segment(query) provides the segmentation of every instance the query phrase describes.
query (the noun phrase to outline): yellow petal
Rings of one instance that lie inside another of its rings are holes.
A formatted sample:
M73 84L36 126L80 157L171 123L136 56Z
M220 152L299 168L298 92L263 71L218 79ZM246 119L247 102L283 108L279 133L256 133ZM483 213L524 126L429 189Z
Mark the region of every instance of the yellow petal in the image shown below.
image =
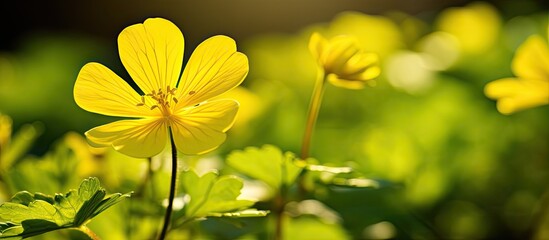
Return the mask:
M175 87L180 74L183 59L184 43L184 39L180 30L170 21L160 18L149 18L142 24L135 24L124 29L120 34L118 38L119 52L121 60L126 69L132 78L145 94L162 89L164 92L167 86Z
M323 63L324 61L325 68L327 72L332 72L337 74L341 74L344 66L350 58L359 52L356 43L356 39L348 36L340 35L342 36L337 36L330 40L328 47L323 53L322 58Z
M311 36L308 47L313 56L318 60L322 54L322 53L326 47L327 41L320 33L316 32L311 35Z
M344 66L343 65L342 72L346 75L353 75L362 73L366 71L370 68L374 67L379 69L380 68L376 66L378 62L379 58L377 54L371 53L358 53L360 54L356 54L349 59ZM373 78L377 77L377 75L372 77Z
M512 68L515 75L521 78L526 79L532 79L545 81L549 81L549 47L545 40L544 40L539 36L535 35L530 37L518 48L512 63Z
M161 152L164 148L167 142L168 137L167 132L167 125L162 118L147 118L149 119L129 120L122 120L96 127L86 132L85 134L92 146L96 147L109 146L113 146L114 149L128 156L140 158L151 157Z
M488 97L493 98L498 100L497 107L499 112L506 114L510 114L520 110L542 105L549 104L549 82L533 80L527 80L508 78L497 80L486 85L485 89L485 93Z
M244 79L248 72L248 58L243 54L236 51L236 45L233 39L226 36L214 36L201 43L192 54L186 66L178 87L178 96L179 102L176 109L195 105L225 92L239 85Z
M486 85L484 90L486 95L487 96L493 99L497 99L500 98L514 95L517 92L522 90L522 87L518 79L512 78L503 78L505 79L501 79L494 81L491 82Z
M238 103L233 100L216 100L203 103L196 107L178 112L171 126L176 146L178 150L186 154L201 154L213 150L223 143L226 138L225 132L233 125L238 108Z
M365 80L370 80L376 78L380 75L381 71L381 69L380 67L376 65L377 66L372 66L368 67L365 71L359 74L359 77L355 77L358 79Z
M143 111L143 107L138 107L137 104L141 102L141 98L133 88L127 83L108 68L98 63L87 63L81 70L78 75L74 88L74 98L78 106L88 111L105 115L113 116L132 117L136 117L153 116L154 111Z
M335 86L350 89L363 89L366 82L361 80L342 79L340 78L335 74L329 74L327 78L328 82L329 82Z

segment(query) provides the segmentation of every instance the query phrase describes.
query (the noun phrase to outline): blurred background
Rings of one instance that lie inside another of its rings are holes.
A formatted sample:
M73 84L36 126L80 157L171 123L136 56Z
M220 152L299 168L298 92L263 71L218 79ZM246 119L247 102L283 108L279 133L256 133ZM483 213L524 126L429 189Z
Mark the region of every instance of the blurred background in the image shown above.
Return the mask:
M542 106L506 116L496 111L496 102L484 96L484 85L499 78L512 77L511 63L517 47L532 35L539 35L547 41L549 3L539 0L497 0L491 1L437 0L312 0L292 1L288 0L122 1L47 1L31 3L23 1L3 1L0 5L0 113L10 117L10 132L26 134L35 141L17 161L33 156L31 162L43 158L72 132L80 134L93 127L114 119L86 112L74 104L72 89L80 68L87 62L101 62L126 80L130 79L119 60L116 39L122 29L151 17L162 17L173 21L183 32L186 41L185 58L189 57L196 45L212 35L225 34L235 39L239 49L250 58L250 72L242 87L226 94L241 101L241 110L225 144L209 156L222 171L232 172L222 161L233 150L273 143L284 151L299 152L309 100L315 77L315 62L306 47L312 31L318 31L329 37L341 34L356 35L362 48L381 55L382 74L374 87L356 91L328 86L313 139L312 156L324 165L353 167L355 175L387 182L387 186L379 188L352 188L328 185L313 188L310 197L322 202L336 217L321 218L325 236L356 239L549 239L549 106ZM119 176L106 184L113 191L132 191L136 186L140 175L127 169L120 171L123 160L109 166L109 174ZM221 223L204 222L202 228L218 238L233 238L240 235L237 230L219 231ZM40 188L23 173L33 168L24 164L13 171L21 181L14 189ZM307 220L288 225L288 236L303 240L300 229L318 227ZM95 170L81 170L80 174L104 174L106 170L96 166Z

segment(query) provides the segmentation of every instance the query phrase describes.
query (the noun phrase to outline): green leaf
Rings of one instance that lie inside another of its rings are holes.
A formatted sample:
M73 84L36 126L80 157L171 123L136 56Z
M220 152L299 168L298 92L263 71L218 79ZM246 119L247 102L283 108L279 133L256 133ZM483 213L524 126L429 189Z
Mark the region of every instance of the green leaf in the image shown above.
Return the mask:
M249 147L242 151L238 150L231 152L227 158L227 164L241 173L264 182L276 190L280 188L281 184L289 184L293 183L303 168L293 163L296 158L294 154L289 152L284 153L277 147L270 145L265 145L261 148Z
M6 202L0 205L0 218L6 222L0 222L0 239L16 237L20 237L24 238L41 234L51 231L66 228L76 228L82 226L94 217L109 207L130 196L130 194L122 194L118 193L107 196L105 189L101 188L98 178L89 178L82 181L78 190L71 190L65 194L56 194L54 197L39 193L32 194L26 191L19 192L13 196L10 202Z
M186 218L191 218L213 216L221 216L223 213L232 212L244 209L253 205L253 201L237 199L243 186L242 180L234 176L223 176L219 177L217 173L212 171L200 176L199 176L192 170L181 173L180 179L184 192L190 196L190 200L183 210Z

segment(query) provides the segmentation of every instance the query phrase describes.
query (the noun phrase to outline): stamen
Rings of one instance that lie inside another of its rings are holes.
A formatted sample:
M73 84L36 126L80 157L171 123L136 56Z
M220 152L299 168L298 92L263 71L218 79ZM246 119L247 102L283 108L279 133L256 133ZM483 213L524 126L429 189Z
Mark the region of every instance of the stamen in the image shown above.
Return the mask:
M170 93L168 94L175 95L175 90L178 89L174 87L173 89L167 91ZM169 90L169 87L168 88Z
M145 105L145 101L144 96L141 96L141 102L136 104L136 106L144 106Z
M191 91L187 94L192 95L196 93L197 92L193 91Z
M137 103L136 106L147 106L152 110L156 109L160 110L163 115L170 115L171 113L170 107L171 108L170 104L173 105L178 103L178 99L176 97L176 92L177 88L172 88L167 85L165 89L161 88L154 90L150 93L141 96L141 102ZM145 97L149 97L155 101L156 101L156 104L149 107L146 103Z

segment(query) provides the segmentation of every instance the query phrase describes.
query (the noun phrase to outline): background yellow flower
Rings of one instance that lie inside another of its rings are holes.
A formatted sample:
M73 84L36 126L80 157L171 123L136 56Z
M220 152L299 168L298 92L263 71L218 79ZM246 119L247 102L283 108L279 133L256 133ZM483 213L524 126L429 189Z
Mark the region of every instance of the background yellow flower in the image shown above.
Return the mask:
M494 81L486 85L485 92L488 97L498 100L497 107L498 111L504 114L510 114L520 110L542 105L549 104L549 48L545 40L536 35L528 38L518 49L512 63L512 69L517 78L505 78Z
M378 65L378 57L376 54L362 51L358 46L356 40L350 36L344 35L337 36L329 40L326 39L318 33L313 33L309 42L309 49L324 70L327 80L336 86L353 89L359 89L363 87L367 80L371 80L380 75L380 69Z

